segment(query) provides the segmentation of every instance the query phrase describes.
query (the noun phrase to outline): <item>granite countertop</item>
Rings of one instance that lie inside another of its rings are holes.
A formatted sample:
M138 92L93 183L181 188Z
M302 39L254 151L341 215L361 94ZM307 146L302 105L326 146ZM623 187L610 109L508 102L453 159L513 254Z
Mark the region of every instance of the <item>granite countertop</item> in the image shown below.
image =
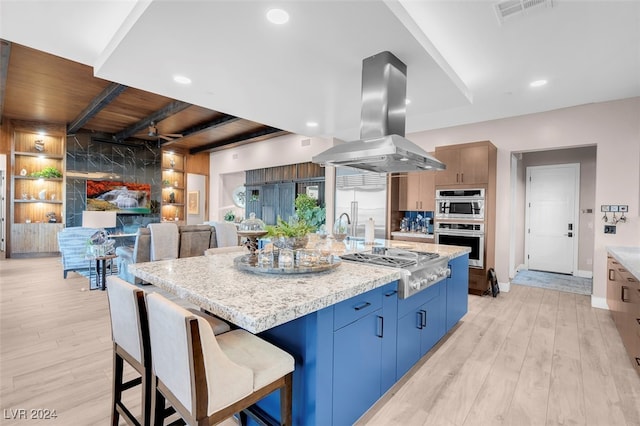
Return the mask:
M628 247L618 246L610 247L606 247L608 252L630 272L634 275L634 277L640 280L640 247Z
M239 270L232 264L235 258L246 253L245 249L234 252L225 252L212 255L143 263L129 265L129 271L138 277L182 298L252 333L258 333L394 281L401 277L401 271L394 269L342 261L339 267L321 273L281 275L275 274L261 274ZM470 248L430 244L377 240L376 245L434 252L453 258L469 252ZM345 244L345 252L366 250L371 247L355 243Z

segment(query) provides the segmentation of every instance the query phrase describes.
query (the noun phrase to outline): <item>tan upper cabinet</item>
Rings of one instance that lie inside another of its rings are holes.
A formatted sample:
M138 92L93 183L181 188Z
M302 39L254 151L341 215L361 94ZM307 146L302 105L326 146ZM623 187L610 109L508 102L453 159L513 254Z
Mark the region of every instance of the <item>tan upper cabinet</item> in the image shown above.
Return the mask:
M436 172L435 185L460 185L487 184L489 180L490 154L493 145L488 142L475 143L457 146L437 147L435 154L436 158L446 164L447 170Z
M425 172L419 172L407 173L400 178L399 199L399 206L400 210L411 211L433 211L435 208L435 172L427 171Z

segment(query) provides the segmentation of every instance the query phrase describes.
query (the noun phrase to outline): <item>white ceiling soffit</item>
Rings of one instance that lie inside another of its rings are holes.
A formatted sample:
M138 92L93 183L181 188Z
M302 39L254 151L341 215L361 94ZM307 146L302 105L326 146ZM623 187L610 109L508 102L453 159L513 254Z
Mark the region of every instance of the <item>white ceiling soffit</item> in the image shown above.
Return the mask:
M333 136L345 140L358 139L360 125L362 60L381 51L389 50L407 65L407 97L412 101L407 110L407 131L412 116L468 105L467 94L460 90L461 80L451 81L452 70L442 71L443 58L435 61L414 36L381 0L340 2L319 0L279 2L278 6L287 10L291 18L287 25L275 27L264 18L270 4L260 1L188 2L154 1L140 13L133 25L128 24L95 67L95 74L100 77L307 136ZM175 85L172 80L173 74L185 74L194 82L188 87ZM312 120L321 124L315 129L306 128L305 123Z
M123 22L139 2L135 0L94 0L90 1L64 0L0 0L0 38L30 47L87 65L93 66Z

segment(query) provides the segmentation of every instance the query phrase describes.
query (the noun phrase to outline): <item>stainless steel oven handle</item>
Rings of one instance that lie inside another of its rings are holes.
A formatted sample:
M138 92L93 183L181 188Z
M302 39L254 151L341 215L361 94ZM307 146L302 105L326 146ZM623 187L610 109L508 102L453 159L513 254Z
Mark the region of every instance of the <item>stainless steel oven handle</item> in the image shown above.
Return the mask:
M437 235L445 235L458 236L479 237L484 237L484 232L468 232L460 231L462 232L450 231L439 231L437 230L433 232Z

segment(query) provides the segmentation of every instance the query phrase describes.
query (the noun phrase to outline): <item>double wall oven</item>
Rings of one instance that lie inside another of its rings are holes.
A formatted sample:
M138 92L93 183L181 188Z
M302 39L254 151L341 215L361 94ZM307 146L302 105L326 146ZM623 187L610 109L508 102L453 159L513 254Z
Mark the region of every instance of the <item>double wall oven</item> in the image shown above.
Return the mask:
M436 223L434 229L436 244L465 246L470 248L469 259L469 267L484 269L485 235L484 213L485 191L482 187L477 189L437 189L436 194L436 210L435 215Z

